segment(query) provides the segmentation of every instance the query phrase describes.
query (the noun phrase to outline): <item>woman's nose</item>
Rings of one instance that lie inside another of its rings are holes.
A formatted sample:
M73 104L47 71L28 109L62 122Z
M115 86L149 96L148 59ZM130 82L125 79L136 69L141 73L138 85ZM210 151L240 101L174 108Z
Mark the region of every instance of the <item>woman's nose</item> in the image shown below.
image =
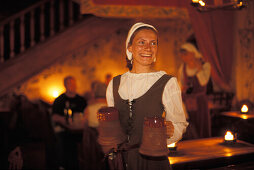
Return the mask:
M145 49L150 51L151 50L151 46L148 42L146 45L145 43Z

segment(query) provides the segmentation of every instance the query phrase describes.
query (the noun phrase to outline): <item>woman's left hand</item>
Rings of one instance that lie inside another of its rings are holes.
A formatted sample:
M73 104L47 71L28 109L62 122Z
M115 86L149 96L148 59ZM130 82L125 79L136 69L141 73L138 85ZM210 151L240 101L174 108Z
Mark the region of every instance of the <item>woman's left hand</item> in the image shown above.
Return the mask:
M166 132L167 138L169 138L173 136L174 132L174 127L171 121L165 121L166 127Z

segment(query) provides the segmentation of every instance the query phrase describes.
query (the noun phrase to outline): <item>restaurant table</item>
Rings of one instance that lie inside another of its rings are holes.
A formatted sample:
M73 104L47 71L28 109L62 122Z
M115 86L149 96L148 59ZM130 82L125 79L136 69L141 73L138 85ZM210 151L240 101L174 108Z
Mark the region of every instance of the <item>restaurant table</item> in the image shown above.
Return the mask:
M226 112L222 112L221 115L234 118L249 119L253 119L254 117L254 113L252 112L244 114L246 113L240 113L240 111L228 111Z
M249 162L254 161L254 145L237 139L236 143L228 144L225 143L223 137L214 137L212 138L207 138L191 140L181 141L177 144L177 150L170 152L168 158L173 170L178 169L206 169L224 166L227 165L235 164L248 161Z

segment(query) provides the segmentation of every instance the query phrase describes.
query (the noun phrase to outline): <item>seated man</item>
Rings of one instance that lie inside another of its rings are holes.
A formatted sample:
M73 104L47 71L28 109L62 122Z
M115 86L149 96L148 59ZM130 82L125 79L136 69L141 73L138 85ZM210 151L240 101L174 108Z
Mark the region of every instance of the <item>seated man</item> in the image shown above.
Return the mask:
M83 112L83 111L87 105L87 101L84 98L77 94L76 89L77 89L76 82L75 78L71 76L67 76L64 80L64 84L66 91L58 97L55 100L53 104L53 113L52 117L53 121L57 123L58 122L65 121L65 109L67 109L67 108L72 110L72 113L79 112Z
M78 138L76 135L68 133L66 130L58 126L58 124L63 124L65 123L67 114L68 114L66 110L71 110L71 113L82 112L86 108L87 104L86 100L84 98L77 94L76 89L77 87L75 78L71 76L67 76L64 80L64 85L66 89L65 93L61 94L60 96L56 98L53 104L52 113L52 119L56 126L55 125L55 130L57 138L57 144L59 167L62 167L66 169L76 169L78 165L77 156L77 147L76 143Z

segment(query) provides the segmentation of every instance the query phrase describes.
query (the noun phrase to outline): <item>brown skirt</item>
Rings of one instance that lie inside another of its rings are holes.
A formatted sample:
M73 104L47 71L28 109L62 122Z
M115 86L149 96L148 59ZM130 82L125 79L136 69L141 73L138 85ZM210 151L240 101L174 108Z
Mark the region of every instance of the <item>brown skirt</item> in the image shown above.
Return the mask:
M157 157L153 157L142 155L139 153L138 148L135 148L123 153L124 157L124 161L126 164L126 169L129 170L167 170L171 170L170 164L167 156Z

